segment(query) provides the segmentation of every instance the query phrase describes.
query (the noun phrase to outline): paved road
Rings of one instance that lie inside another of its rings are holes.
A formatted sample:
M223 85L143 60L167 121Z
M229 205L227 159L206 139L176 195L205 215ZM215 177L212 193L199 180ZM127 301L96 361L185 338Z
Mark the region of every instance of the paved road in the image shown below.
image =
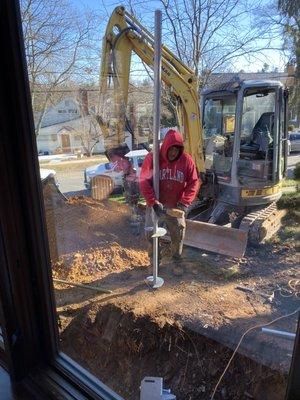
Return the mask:
M64 193L75 192L85 190L84 183L83 171L70 171L66 172L57 172L57 177L59 184L60 190ZM292 153L288 158L288 169L287 173L289 178L293 178L293 171L297 162L300 162L300 153Z
M288 158L287 176L292 179L293 177L293 171L297 162L300 162L300 154L299 152L297 153L292 153Z

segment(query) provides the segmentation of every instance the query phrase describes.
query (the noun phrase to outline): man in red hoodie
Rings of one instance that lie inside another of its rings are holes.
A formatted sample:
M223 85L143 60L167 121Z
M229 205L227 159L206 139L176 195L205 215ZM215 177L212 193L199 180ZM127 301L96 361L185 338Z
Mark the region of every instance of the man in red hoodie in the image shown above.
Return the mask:
M190 205L197 195L199 188L199 182L197 170L194 162L191 156L184 152L184 148L182 136L178 131L170 129L167 133L162 144L159 155L159 199L156 198L153 187L153 154L149 153L146 157L142 166L140 178L140 189L143 196L145 197L147 205L146 216L146 233L150 241L153 228L151 221L151 207L161 221L165 222L171 238L171 252L173 260L176 262L180 261L182 252L186 225L185 220L185 215ZM177 218L169 216L164 212L169 208L178 208L184 211L183 217ZM152 257L152 245L149 249L149 256Z

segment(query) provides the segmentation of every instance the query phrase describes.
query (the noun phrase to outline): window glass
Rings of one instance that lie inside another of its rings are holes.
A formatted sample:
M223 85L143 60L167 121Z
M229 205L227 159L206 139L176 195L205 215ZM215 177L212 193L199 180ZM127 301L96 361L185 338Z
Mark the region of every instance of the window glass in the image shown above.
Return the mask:
M245 177L244 179L251 178L269 179L271 182L273 175L273 149L274 129L275 107L276 98L275 91L271 89L267 90L253 89L245 92L244 97L242 117L241 133L239 169L239 175Z
M255 207L246 210L243 219L245 231L232 227L239 209L228 199L227 219L217 226L209 220L212 210L215 217L222 214L224 203L219 203L214 170L222 177L231 177L232 155L236 124L236 103L234 97L212 100L205 105L204 120L207 178L202 188L213 187L213 197L202 193L191 205L180 196L172 206L160 197L165 206L160 215L159 226L167 230L167 235L159 239L159 275L164 281L163 286L154 290L147 278L153 274L152 254L153 211L140 192L141 167L153 143L153 72L146 64L154 55L140 62L147 49L138 36L136 52L129 61L130 40L139 34L141 27L120 32L121 24L111 29L115 43L107 45L107 53L101 51L101 45L113 6L104 1L102 9L94 2L21 0L24 37L35 126L35 133L43 192L59 331L59 348L127 400L138 399L140 391L154 391L153 386L161 393L161 380L142 380L146 377L162 378L164 383L178 399L284 399L296 325L300 292L296 235L299 229L299 224L292 210L285 215L281 213L282 227L262 244L247 247L245 255L228 255L228 242L234 251L240 248L241 240L256 238L267 229L262 213L250 223L247 212L258 211ZM251 146L253 131L262 115L274 113L275 93L261 94L249 92L244 104L242 124L243 133L239 160L245 155L243 146ZM165 133L171 127L183 131L178 116L184 103L163 83L161 131ZM168 164L160 170L160 187L161 193L170 185L168 199L187 189L187 171L180 167L173 169ZM152 32L155 4L132 2L138 19ZM170 27L163 18L163 43L176 53L169 31ZM181 240L185 227L183 211L187 213L185 244L180 255ZM234 350L236 355L226 370ZM272 128L265 131L272 136ZM172 59L173 69L177 60Z
M205 142L205 165L207 169L212 169L221 175L225 175L230 176L234 140L235 122L236 100L234 96L227 96L223 99L209 99L205 101L204 109L203 126Z
M274 123L275 101L275 92L271 90L262 92L257 90L253 93L250 92L245 94L243 106L242 131L242 141L257 143L260 139L255 136L260 136L265 133L272 136L274 131Z

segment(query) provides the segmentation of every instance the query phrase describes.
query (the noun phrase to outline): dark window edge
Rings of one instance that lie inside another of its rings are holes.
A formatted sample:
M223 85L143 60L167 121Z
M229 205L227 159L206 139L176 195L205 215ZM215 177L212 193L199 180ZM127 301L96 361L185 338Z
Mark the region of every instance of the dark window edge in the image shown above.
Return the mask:
M61 353L57 358L52 367L41 367L30 373L18 386L19 390L22 388L32 397L32 400L89 400L125 400L115 393L100 381L65 354Z
M19 391L21 387L25 392L30 394L32 400L90 400L90 398L83 395L71 384L58 374L54 372L49 368L42 369L38 369L27 376L23 381L18 384Z
M4 340L1 325L0 328L0 350L5 351Z
M299 376L300 378L300 311L298 314L298 321L295 342L294 340L294 345L292 359L289 374L287 386L286 391L286 395L285 400L299 400L300 396L300 381Z
M116 393L93 375L64 353L61 352L55 361L55 368L62 374L69 379L76 383L78 387L93 398L104 400L124 400L121 396Z

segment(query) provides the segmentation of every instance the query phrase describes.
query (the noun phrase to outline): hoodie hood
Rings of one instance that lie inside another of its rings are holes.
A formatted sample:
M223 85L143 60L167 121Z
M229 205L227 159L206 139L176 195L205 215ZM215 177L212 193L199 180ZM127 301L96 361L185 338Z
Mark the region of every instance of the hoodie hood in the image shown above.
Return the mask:
M171 146L175 146L182 147L182 151L180 155L182 154L184 145L182 135L178 131L170 129L166 134L161 147L160 152L161 156L166 160L168 161L168 159L167 155L168 151Z

